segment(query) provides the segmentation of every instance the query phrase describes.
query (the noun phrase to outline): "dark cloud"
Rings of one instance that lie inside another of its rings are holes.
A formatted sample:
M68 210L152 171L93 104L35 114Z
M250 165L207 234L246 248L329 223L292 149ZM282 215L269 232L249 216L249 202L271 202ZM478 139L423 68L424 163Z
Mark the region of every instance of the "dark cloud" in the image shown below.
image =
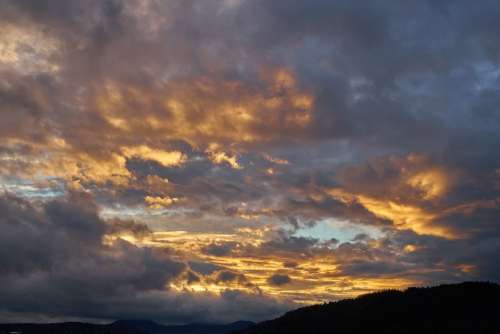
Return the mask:
M287 275L283 274L274 274L268 278L268 283L275 286L281 286L287 284L291 282L291 278Z
M203 252L208 255L221 256L226 256L230 254L236 245L236 243L223 243L221 244L212 244L208 245L202 249Z
M124 294L134 296L142 292L165 289L168 283L183 271L184 265L171 259L167 250L141 249L120 239L109 246L102 243L108 226L97 214L95 204L82 194L73 194L69 199L50 202L39 207L18 198L5 196L1 197L2 217L1 267L2 271L2 299L6 301L5 307L27 311L38 311L48 314L61 312L61 315L77 316L79 312L95 312L90 309L80 309L96 303L99 298L113 299ZM30 303L34 299L55 301L44 309ZM75 306L72 291L79 290L80 305ZM9 254L16 253L15 259ZM26 297L21 298L20 293Z
M112 234L129 233L139 238L147 236L151 234L151 231L147 225L142 223L138 223L133 221L117 219L111 220L113 221L108 221L108 233Z
M368 241L364 238L360 241L340 244L336 249L332 250L332 256L335 257L342 275L351 275L355 277L390 277L409 278L428 283L442 283L467 280L498 280L498 274L491 262L498 252L498 247L492 247L494 240L498 240L498 235L483 236L471 239L445 240L439 237L416 235L413 231L408 231L391 232L386 238Z
M168 249L140 248L120 239L110 244L103 243L103 237L110 226L99 217L94 203L85 194L73 194L70 198L58 200L41 205L34 205L17 197L5 196L0 197L1 217L0 267L2 272L0 294L3 301L2 311L16 313L20 316L34 314L41 316L61 318L118 319L142 316L166 322L181 322L194 319L218 321L231 319L235 316L260 318L264 315L281 311L287 306L280 305L269 299L265 301L245 294L228 294L218 298L214 296L195 296L187 294L179 294L169 291L168 284L184 272L185 265L172 259ZM246 303L246 311L226 317L208 310L218 305L223 309L233 302ZM243 279L239 276L229 277L226 271L217 276L222 280ZM187 272L188 277L192 282L200 279L195 273ZM265 311L261 312L251 308L260 306L265 303ZM184 311L178 311L178 303L182 303ZM121 222L121 232L125 225L134 226ZM195 269L200 270L199 265L191 264ZM117 227L111 226L112 232Z
M188 284L190 284L198 282L201 280L199 276L195 273L191 271L188 271L186 277L187 275L186 280Z
M209 275L219 270L223 269L223 267L219 266L209 263L204 262L200 262L191 261L189 264L190 268L194 271L203 275Z
M302 237L290 236L286 236L264 243L260 246L260 251L263 253L281 254L279 253L285 254L289 253L297 255L306 256L311 253L311 248L318 244L319 240L318 239Z
M216 282L221 283L235 281L243 280L244 278L239 274L229 271L222 271L218 273L216 277Z
M289 261L283 263L283 267L288 268L294 268L298 266L298 263Z

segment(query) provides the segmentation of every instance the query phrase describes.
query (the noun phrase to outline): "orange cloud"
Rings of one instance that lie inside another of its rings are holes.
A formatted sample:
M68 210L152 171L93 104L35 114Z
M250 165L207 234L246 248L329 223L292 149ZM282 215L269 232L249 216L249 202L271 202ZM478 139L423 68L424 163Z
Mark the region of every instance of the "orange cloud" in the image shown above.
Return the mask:
M408 184L421 192L424 199L429 200L438 198L442 196L446 193L448 186L449 180L446 172L440 169L435 168L425 171L416 173L416 174L408 178L407 182Z
M338 188L333 188L326 191L331 196L345 203L349 203L357 201L376 216L383 219L387 219L391 221L397 229L409 229L414 231L419 234L424 234L440 236L448 239L452 239L458 237L452 231L445 227L433 224L438 215L428 212L424 209L414 205L399 203L394 200L378 199L364 195L351 194Z
M242 169L243 167L239 164L235 155L230 155L225 152L219 150L218 144L212 143L206 151L207 154L211 161L217 164L228 163L232 168L237 169Z
M289 70L271 70L262 77L265 88L261 91L249 90L239 82L224 81L203 77L187 82L170 83L165 89L154 91L146 91L138 88L122 86L117 83L108 82L103 93L96 98L96 105L99 112L111 127L124 132L143 133L150 137L160 136L164 138L185 140L195 147L205 147L207 142L221 144L230 142L240 144L273 140L279 138L281 132L299 132L311 123L314 106L314 97L298 87L296 78ZM131 105L136 106L132 111Z
M177 151L163 151L165 150L151 148L145 145L139 145L141 146L127 147L122 147L122 151L125 157L132 158L138 158L146 160L152 160L157 162L166 167L173 166L177 166L185 162L187 157L181 152Z
M166 207L178 202L180 198L165 196L167 197L151 196L146 196L144 199L150 208L156 209L160 209Z

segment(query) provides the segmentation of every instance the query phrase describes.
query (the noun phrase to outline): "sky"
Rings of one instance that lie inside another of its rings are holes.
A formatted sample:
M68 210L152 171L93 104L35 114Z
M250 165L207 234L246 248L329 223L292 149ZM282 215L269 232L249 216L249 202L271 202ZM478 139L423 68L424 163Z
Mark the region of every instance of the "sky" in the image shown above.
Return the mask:
M347 1L335 0L0 0L0 315L0 322L30 321L39 322L72 320L102 322L118 319L150 319L168 324L270 319L300 306L352 297L371 291L474 280L500 281L500 43L500 2L496 0Z

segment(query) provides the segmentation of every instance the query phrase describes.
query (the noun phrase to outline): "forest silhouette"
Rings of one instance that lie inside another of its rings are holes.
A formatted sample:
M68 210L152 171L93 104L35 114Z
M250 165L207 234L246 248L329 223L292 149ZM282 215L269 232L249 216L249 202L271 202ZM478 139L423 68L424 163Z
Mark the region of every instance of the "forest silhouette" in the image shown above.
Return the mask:
M328 333L351 334L365 333L384 334L393 334L470 333L500 333L500 285L493 283L467 282L465 283L425 288L410 288L404 291L391 290L367 294L354 299L350 299L302 308L287 313L283 316L274 320L263 322L237 334L319 334Z

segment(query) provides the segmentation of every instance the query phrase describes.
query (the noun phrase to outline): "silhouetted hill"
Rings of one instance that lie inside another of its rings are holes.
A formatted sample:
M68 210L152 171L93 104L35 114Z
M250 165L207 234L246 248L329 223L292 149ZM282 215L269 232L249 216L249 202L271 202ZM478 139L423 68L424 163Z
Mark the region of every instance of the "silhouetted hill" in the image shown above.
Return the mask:
M114 325L124 326L124 327L136 329L141 331L145 334L227 334L231 332L248 328L255 324L252 322L244 321L240 321L228 324L196 324L198 323L184 325L172 326L164 326L151 321L137 320L122 320L114 323Z
M147 320L122 320L106 325L102 325L73 322L49 324L0 324L0 334L16 333L23 334L227 334L234 331L245 329L255 324L254 323L243 321L223 325L217 324L193 324L173 326L166 326Z
M468 282L454 285L444 285L427 288L410 288L405 291L385 291L364 295L354 299L348 299L321 305L310 306L292 311L277 319L260 323L246 330L237 333L241 334L314 334L329 333L334 334L371 333L382 334L396 333L400 334L461 333L475 334L482 333L500 333L500 285L492 283L482 283Z
M106 325L101 325L84 323L74 322L64 322L66 323L42 324L0 324L0 334L16 333L21 334L89 334L146 334L139 330L119 325L112 324Z

